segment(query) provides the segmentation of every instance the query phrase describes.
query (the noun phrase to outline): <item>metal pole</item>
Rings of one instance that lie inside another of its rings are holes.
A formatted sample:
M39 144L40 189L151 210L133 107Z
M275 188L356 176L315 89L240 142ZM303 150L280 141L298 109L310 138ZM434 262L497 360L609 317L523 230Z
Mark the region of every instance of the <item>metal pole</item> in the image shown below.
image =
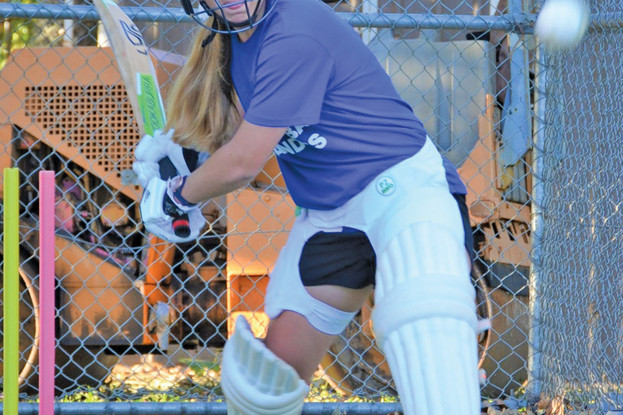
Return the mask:
M151 415L155 414L162 415L227 415L226 402L98 402L94 403L74 402L72 403L56 403L54 413L58 415ZM351 415L379 415L384 414L403 413L400 403L342 403L324 402L322 403L306 403L303 408L302 415L330 415L338 413L347 413ZM39 413L37 403L19 403L19 415L35 415ZM0 413L3 413L3 405L0 404Z
M543 224L543 209L544 197L542 172L544 151L540 152L545 143L545 114L547 98L545 92L547 81L547 69L543 58L544 54L544 47L539 47L536 54L537 64L537 70L535 76L535 126L532 174L533 179L532 200L532 252L529 288L529 310L530 314L528 366L528 383L526 389L526 397L530 402L539 400L542 390L541 343L541 286L540 265Z
M522 14L507 14L499 16L447 15L437 14L357 13L335 12L355 27L441 29L467 29L476 31L501 30L529 34L533 33L533 25L536 15ZM99 16L94 6L80 5L75 5L70 8L65 4L34 4L0 3L0 18L60 19L87 20L99 20ZM192 20L179 8L141 7L123 7L124 12L134 21L160 22L191 22Z

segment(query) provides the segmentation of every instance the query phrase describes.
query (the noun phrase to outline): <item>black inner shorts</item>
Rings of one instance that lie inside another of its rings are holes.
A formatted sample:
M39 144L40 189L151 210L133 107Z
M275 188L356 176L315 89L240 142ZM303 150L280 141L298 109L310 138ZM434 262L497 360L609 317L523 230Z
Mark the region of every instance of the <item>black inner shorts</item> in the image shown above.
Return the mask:
M303 249L299 263L299 269L303 286L336 285L356 289L365 287L374 283L376 266L376 256L368 237L364 232L351 228L344 228L342 232L318 232L307 241Z
M304 286L335 285L349 288L358 289L375 284L376 256L369 239L365 233L357 229L345 227L341 232L319 232L313 235L306 243L303 249L299 263L299 271ZM465 195L455 194L454 197L457 202L461 215L464 228L466 248L471 260L475 260L475 252L473 244L473 236L469 221L468 211L465 200Z

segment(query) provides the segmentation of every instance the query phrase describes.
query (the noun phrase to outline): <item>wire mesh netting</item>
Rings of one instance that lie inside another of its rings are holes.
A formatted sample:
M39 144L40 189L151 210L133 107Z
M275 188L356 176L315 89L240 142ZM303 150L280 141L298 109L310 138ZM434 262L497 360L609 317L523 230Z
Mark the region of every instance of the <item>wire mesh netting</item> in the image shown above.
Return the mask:
M351 23L390 76L402 98L411 105L440 151L456 164L468 190L467 200L478 256L472 273L479 316L491 319L491 328L478 336L480 366L486 374L482 396L498 403L527 389L546 399L564 397L569 408L620 409L621 343L620 223L621 181L618 98L620 90L620 4L594 0L592 30L575 52L545 55L530 32L540 1L421 0L381 2L341 1L327 4ZM142 189L130 181L134 147L141 137L107 37L90 2L77 1L0 3L3 19L0 56L0 165L20 170L20 279L20 397L25 402L38 394L38 171L56 171L56 388L60 400L117 402L178 400L212 402L214 413L222 412L219 367L221 349L238 314L245 315L260 338L267 325L263 302L268 277L294 218L295 208L273 158L249 186L208 203L202 210L208 222L198 242L172 245L144 232L138 209ZM366 403L399 402L387 364L376 344L370 320L372 298L330 348L317 372L308 400L325 403L324 410L335 411L329 402L349 402L349 413L370 410ZM196 25L184 16L177 1L120 1L148 43L164 97L183 61ZM116 413L133 409L119 406Z
M613 99L621 87L620 63L622 53L617 45L621 38L620 30L614 29L608 16L622 11L620 3L603 1L592 4L595 26L580 47L570 53L545 56L543 70L545 100L542 136L537 145L539 186L537 206L542 214L535 239L535 271L539 277L535 282L538 311L535 327L539 337L540 380L545 395L563 398L566 404L578 409L591 408L598 413L621 408L622 351L621 298L622 286L620 277L622 224L619 209L622 201L620 117L616 108L620 105Z

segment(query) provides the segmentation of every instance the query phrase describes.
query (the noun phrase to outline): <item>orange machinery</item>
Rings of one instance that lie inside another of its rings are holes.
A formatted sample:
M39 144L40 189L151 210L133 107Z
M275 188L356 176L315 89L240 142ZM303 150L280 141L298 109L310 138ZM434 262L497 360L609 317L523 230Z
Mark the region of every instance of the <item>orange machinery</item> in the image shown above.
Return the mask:
M225 224L212 223L212 239L219 243L206 247L175 246L151 237L148 241L141 230L138 209L140 189L124 181L124 172L131 169L133 148L140 138L111 49L93 47L24 49L14 53L0 74L0 137L5 149L0 155L0 167L16 166L22 169L24 207L36 202L36 195L32 195L34 170L49 167L57 171L57 254L56 273L59 280L61 343L74 348L128 347L141 351L141 346L152 347L158 340L153 328L155 306L159 303L174 304L173 310L190 324L207 345L221 345L238 313L249 316L257 336L264 333L266 318L262 310L268 276L294 218L294 205L285 191L275 160L271 159L252 186L227 195L220 207ZM489 262L528 265L530 212L528 206L503 200L504 176L494 158L498 144L495 132L496 123L493 98L489 97L478 126L480 138L459 171L468 185L472 225L481 232L480 256ZM165 98L169 79L181 63L180 57L155 51L153 58ZM206 284L212 289L209 297L194 305L206 309L209 324L199 325L205 313L190 313L188 301L197 298L192 294L180 298L180 292L190 289L203 290ZM24 258L36 257L33 216L24 209ZM187 344L189 328L171 331L174 340ZM32 272L22 272L24 280L37 278ZM31 281L25 281L23 286L32 288ZM124 246L126 250L114 250L114 246Z
M283 191L274 160L270 160L265 172L258 177L254 186L227 197L227 207L219 206L227 218L227 230L218 223L211 223L211 234L204 245L178 246L144 235L138 211L141 189L124 180L132 164L134 147L140 139L129 102L111 50L97 47L23 49L15 52L0 73L0 140L5 148L0 154L0 167L19 167L21 172L22 226L22 274L24 290L30 299L23 312L33 321L31 333L25 332L22 341L26 358L22 365L22 378L27 379L36 358L36 293L36 214L36 171L43 169L55 170L57 180L56 235L59 323L59 344L77 360L76 350L95 356L105 348L140 351L152 350L159 340L154 327L156 305L160 303L171 304L175 326L171 331L171 339L185 345L221 345L227 334L227 317L240 312L256 314L260 320L266 277L284 240L293 212L293 205ZM153 58L164 97L170 78L183 62L179 56L153 50ZM88 374L97 380L106 374L106 370ZM227 231L227 249L224 243Z

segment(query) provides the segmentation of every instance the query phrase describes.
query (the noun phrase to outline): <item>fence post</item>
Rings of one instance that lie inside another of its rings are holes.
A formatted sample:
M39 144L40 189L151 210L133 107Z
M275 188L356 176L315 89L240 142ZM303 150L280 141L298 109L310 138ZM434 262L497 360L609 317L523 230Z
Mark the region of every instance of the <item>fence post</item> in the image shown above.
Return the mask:
M541 46L537 51L538 71L535 75L535 119L532 175L533 179L532 198L532 243L530 279L529 284L529 301L530 323L528 339L529 343L528 362L528 382L526 390L526 398L530 401L535 401L540 398L541 390L541 364L540 343L541 339L540 330L541 307L540 296L540 270L539 266L541 249L543 202L542 160L540 159L543 155L540 150L544 144L545 136L545 117L546 101L545 88L547 81L547 72L543 56L543 50Z

